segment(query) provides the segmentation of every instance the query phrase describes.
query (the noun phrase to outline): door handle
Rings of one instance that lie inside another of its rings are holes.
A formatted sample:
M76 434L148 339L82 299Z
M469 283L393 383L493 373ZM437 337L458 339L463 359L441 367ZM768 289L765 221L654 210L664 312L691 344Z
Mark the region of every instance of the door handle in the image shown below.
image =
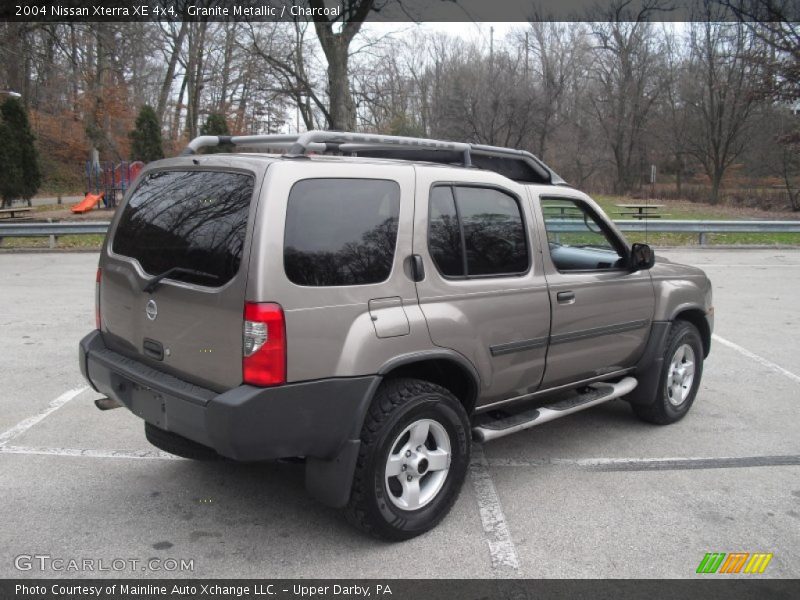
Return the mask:
M419 282L424 280L425 276L424 264L421 255L417 254L410 255L411 263L412 278L414 282Z
M572 291L566 291L562 292L557 292L557 301L560 303L569 304L575 301L575 293Z

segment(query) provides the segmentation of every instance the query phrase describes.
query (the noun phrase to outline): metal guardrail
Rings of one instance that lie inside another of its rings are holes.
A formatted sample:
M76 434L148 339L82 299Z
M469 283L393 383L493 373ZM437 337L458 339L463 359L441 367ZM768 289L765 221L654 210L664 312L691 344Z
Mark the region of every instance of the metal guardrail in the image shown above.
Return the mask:
M700 245L705 244L709 233L800 233L800 221L708 221L686 220L657 220L620 220L614 222L622 232L671 233L698 233ZM110 224L108 221L75 221L77 222L30 223L0 223L0 242L5 237L50 237L50 247L55 247L58 237L66 235L84 235L88 234L105 235ZM586 231L584 222L570 219L555 219L548 222L549 229L557 233Z
M699 237L699 244L704 245L707 241L707 235L711 233L800 233L800 221L732 221L688 220L637 219L633 220L618 220L613 222L622 232L673 233L696 233ZM548 220L548 229L554 232L572 232L585 231L586 228L581 218L578 222L570 219Z
M49 237L49 248L56 248L58 237L66 235L86 235L90 234L105 235L111 221L87 221L77 222L52 222L0 223L0 244L5 237Z

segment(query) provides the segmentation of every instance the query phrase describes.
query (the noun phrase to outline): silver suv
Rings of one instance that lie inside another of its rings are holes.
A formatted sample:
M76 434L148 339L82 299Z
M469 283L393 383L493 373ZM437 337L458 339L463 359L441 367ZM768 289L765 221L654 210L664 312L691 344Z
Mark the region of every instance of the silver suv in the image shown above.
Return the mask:
M143 419L147 440L165 451L188 458L250 461L304 457L307 490L322 502L344 508L353 524L375 535L395 540L411 538L435 526L453 506L467 471L473 439L485 442L624 396L637 416L658 425L679 421L689 410L697 393L713 325L711 282L701 270L656 259L647 244L629 244L592 199L569 186L532 154L511 149L429 140L332 132L311 132L297 136L199 137L180 156L148 165L116 214L102 250L97 275L97 328L80 342L80 368L95 390L107 396L96 403L102 410L123 405ZM220 145L258 149L252 153L198 154L201 148Z

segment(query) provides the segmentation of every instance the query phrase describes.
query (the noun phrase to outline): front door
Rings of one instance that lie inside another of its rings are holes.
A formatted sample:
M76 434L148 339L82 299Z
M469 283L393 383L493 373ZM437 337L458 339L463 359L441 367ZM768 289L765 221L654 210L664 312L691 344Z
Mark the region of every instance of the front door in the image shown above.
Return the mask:
M552 387L624 369L633 366L643 350L649 334L655 303L653 285L648 271L630 272L626 267L627 246L608 224L594 204L582 198L542 196L540 206L547 237L544 262L552 307L552 322L548 355L543 387Z

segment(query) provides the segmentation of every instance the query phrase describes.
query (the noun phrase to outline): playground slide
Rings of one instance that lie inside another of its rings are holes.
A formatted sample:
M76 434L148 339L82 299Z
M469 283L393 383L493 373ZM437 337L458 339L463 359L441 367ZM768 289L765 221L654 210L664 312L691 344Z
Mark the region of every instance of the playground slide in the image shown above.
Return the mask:
M104 193L102 192L95 194L87 194L83 200L72 207L71 210L74 213L85 213L95 208L103 199Z

